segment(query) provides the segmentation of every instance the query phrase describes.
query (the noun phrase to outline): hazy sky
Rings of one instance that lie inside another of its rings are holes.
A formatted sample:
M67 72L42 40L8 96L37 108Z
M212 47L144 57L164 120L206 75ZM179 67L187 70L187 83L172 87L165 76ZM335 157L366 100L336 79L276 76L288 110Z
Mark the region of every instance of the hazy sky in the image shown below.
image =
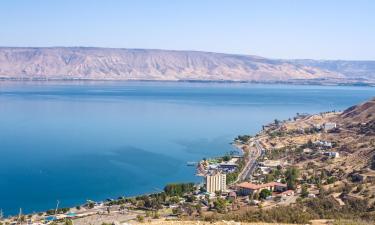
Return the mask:
M366 59L375 60L375 1L371 0L273 0L184 0L128 0L43 0L1 0L0 5L0 46L91 46L108 47L198 50L233 53L250 54L276 58L351 59Z

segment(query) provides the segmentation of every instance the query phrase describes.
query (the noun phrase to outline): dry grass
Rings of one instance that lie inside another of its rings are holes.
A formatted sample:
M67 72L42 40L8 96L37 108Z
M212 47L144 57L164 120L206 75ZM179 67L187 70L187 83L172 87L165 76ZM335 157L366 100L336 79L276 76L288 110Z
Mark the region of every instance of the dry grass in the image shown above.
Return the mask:
M338 220L333 223L333 225L372 225L375 223L366 221L358 220Z
M161 221L146 222L142 224L153 225L287 225L289 224L279 223L247 223L230 221L212 222L214 223L209 222L197 221L171 221L159 220Z

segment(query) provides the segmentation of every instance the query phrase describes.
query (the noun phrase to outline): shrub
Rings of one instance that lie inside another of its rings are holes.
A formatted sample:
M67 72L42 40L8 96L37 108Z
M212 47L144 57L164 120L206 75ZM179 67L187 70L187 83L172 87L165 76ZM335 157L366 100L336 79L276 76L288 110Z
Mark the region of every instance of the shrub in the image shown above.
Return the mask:
M144 216L140 215L136 215L138 216L136 218L138 222L143 223L144 221Z
M262 199L266 199L267 197L272 195L272 192L271 191L267 189L263 189L263 191L262 189L259 195L260 198Z
M225 200L221 198L217 198L214 202L214 208L219 212L225 212L226 206L226 202Z
M306 184L302 185L301 196L303 198L304 198L308 197L309 193L307 187L307 186Z

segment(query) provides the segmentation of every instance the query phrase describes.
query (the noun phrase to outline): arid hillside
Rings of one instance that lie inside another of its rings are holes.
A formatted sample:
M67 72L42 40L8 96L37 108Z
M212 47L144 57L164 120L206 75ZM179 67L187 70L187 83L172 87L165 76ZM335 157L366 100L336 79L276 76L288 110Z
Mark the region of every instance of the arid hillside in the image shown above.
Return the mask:
M354 106L351 107L345 110L340 116L340 118L342 118L344 122L349 123L369 123L374 122L375 118L375 98L372 99L364 103Z
M319 64L304 64L299 61L270 59L254 56L192 51L151 50L137 49L120 49L75 47L25 48L1 47L0 52L0 78L5 79L98 79L121 80L195 80L210 81L215 80L238 81L262 81L283 82L301 80L329 80L333 82L344 82L348 79L357 82L369 82L374 79L375 69L372 61L366 63L370 66L364 66L362 61L360 67L352 66L350 71L345 67L336 68L323 66ZM360 62L352 61L350 65L356 65Z

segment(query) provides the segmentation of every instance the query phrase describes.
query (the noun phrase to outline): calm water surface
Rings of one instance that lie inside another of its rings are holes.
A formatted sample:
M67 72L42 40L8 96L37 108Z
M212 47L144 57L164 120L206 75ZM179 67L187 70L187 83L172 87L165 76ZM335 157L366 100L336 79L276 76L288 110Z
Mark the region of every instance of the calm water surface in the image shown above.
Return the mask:
M261 126L276 118L285 119L294 116L296 112L316 113L321 111L340 110L369 98L375 96L375 88L365 87L341 87L234 84L138 82L0 82L0 206L6 214L16 214L21 206L25 212L39 211L53 208L58 199L63 207L85 202L87 199L98 200L158 191L168 182L199 181L194 175L194 169L186 166L186 161L194 161L205 157L218 155L232 150L230 143L237 134L253 134L260 130Z

